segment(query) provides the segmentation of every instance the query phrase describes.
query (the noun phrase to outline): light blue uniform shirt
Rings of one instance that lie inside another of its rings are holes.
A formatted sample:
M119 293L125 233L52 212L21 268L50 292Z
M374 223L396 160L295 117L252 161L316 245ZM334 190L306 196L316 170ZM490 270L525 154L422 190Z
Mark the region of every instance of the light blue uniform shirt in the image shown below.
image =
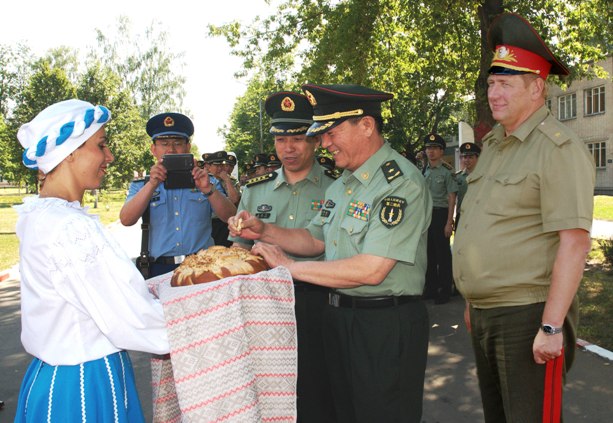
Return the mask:
M166 190L161 182L150 199L150 224L149 247L150 255L155 259L161 256L175 256L191 254L214 244L211 235L211 222L213 211L208 199L197 188L191 189L176 189ZM139 180L131 182L126 202L130 200L143 188L145 181ZM210 178L217 190L222 190L220 183L214 178Z

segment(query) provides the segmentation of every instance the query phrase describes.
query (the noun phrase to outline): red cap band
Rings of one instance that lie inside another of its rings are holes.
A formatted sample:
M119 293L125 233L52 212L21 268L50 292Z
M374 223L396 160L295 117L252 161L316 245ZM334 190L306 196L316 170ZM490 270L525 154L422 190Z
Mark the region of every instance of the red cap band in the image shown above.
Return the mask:
M550 62L538 55L529 51L515 46L505 45L498 45L496 48L493 60L490 66L497 66L522 72L527 72L536 74L546 80L552 66Z

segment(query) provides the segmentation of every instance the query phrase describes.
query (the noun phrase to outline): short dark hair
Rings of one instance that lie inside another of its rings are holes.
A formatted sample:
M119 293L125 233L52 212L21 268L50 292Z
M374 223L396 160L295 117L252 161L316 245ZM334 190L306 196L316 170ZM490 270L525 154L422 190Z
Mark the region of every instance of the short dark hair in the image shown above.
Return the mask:
M365 117L368 116L372 117L375 121L376 127L378 133L382 133L383 125L383 120L381 116L366 115L362 116L351 117L346 120L348 120L354 125L360 120Z

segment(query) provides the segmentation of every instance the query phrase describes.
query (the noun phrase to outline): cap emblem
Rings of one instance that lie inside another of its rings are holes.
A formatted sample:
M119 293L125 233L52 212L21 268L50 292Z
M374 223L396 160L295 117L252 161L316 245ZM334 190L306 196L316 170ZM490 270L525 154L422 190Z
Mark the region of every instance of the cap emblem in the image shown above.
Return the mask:
M433 135L430 135L429 139L432 141L433 141L437 138Z
M312 106L316 106L317 104L317 102L315 98L311 92L307 90L303 90L305 91L305 94L309 102Z
M507 48L507 46L502 45L496 50L494 60L499 60L503 61L516 63L517 59L513 51Z
M289 97L285 97L282 101L281 103L281 107L282 111L287 112L293 112L295 109L295 104L293 100Z
M165 127L171 127L175 125L175 122L173 118L169 116L165 118L163 123Z

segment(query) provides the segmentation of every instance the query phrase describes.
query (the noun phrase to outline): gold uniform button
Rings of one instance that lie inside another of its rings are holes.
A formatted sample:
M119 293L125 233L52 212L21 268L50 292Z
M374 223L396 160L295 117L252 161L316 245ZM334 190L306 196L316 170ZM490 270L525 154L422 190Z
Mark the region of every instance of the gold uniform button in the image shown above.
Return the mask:
M347 189L346 193L347 195L351 195L352 193L352 189Z
M349 230L349 233L352 234L353 232L353 228L352 226Z
M298 194L296 193L298 192L294 191L293 190L292 195L296 196Z
M178 216L179 214L179 212L177 211L175 211L175 216Z
M179 231L181 229L178 227L176 227L176 231Z
M361 176L362 176L362 179L367 180L369 177L369 173L367 172L363 172Z
M289 220L294 220L294 215L289 215Z

